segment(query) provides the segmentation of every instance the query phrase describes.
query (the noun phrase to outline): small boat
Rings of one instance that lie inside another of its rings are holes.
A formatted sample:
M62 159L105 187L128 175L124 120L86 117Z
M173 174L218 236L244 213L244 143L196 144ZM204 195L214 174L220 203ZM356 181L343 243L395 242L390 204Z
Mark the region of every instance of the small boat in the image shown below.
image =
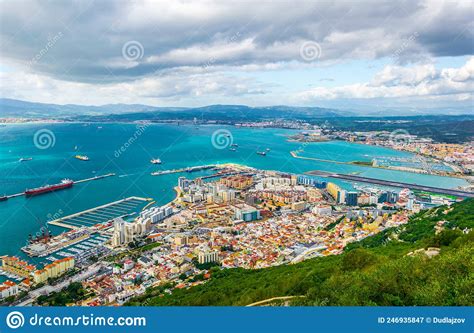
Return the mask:
M83 161L89 161L89 157L85 155L76 155L75 158L80 160Z
M78 148L77 144L74 148L74 149L76 152Z
M19 162L29 161L33 159L32 157L28 157L26 158L21 158L20 157Z
M3 195L1 196L0 197L0 201L4 201L8 200L8 196L4 195Z
M234 148L229 148L230 151L236 151L236 149Z
M266 148L266 151L269 152L270 150L270 148Z
M161 159L157 158L158 159L152 159L149 161L153 164L160 164L162 163Z
M256 153L259 155L264 156L266 156L266 152L264 151L260 151L262 152L257 151Z
M232 142L231 147L238 147L238 144L234 143L233 144Z

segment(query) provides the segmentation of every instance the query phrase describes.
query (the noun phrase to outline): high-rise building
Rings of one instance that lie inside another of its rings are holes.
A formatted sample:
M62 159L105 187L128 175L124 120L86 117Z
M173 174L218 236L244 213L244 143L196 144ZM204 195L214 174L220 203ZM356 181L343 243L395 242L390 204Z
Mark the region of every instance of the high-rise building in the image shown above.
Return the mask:
M354 191L348 191L350 192L346 192L345 199L345 201L346 205L351 206L357 206L358 202L358 193Z
M381 203L394 203L398 201L398 193L397 193L393 191L384 191L379 197L378 202Z
M145 236L151 229L151 219L143 219L140 217L133 222L127 222L121 218L116 218L114 221L114 229L111 241L113 247L117 247L125 245L133 241L138 237Z
M185 177L179 177L178 180L178 187L183 190L187 189L189 186L191 182L190 180Z
M339 197L338 193L340 192L340 187L334 183L330 182L328 183L327 184L327 190L330 195L337 201L339 201Z
M415 201L415 197L411 192L408 197L408 202L407 200L406 208L409 210L413 210Z
M344 190L340 189L339 190L337 193L337 202L341 204L345 204L346 202L346 193L348 193Z
M201 264L212 262L219 262L219 252L217 251L200 251L198 255L198 262Z
M154 207L147 209L142 212L141 211L140 217L145 220L150 219L152 223L156 223L164 219L169 216L173 213L173 208L170 206L163 206L161 207Z

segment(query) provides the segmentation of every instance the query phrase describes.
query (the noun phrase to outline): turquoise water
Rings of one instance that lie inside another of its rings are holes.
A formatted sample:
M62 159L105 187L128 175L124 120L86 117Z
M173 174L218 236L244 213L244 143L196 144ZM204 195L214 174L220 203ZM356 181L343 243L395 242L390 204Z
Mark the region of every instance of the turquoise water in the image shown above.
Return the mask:
M152 171L206 164L230 162L244 164L258 168L300 173L315 169L343 173L357 172L364 176L450 188L466 184L463 180L451 178L369 168L359 166L310 161L292 158L289 152L303 147L301 143L287 142L285 135L295 133L291 130L273 129L247 129L218 126L184 126L153 124L140 131L132 124L23 124L0 127L0 195L22 192L27 188L56 183L65 178L76 180L112 172L118 176L75 185L70 189L30 198L18 197L0 203L0 227L1 233L0 254L21 255L20 248L25 245L28 234L35 234L47 220L63 216L130 196L152 197L161 205L173 199L173 189L180 174L151 177ZM341 142L303 144L304 156L341 161L370 160L372 156L394 156L407 157L411 154L378 147ZM233 142L239 145L236 152L225 149L216 149L211 142L212 133L219 129L227 129L233 137ZM33 142L34 133L42 129L49 129L55 136L55 145L47 149L38 149ZM91 160L85 163L72 157L77 154L86 154ZM131 138L136 138L121 154L115 153ZM163 165L151 165L150 158L161 158ZM265 158L255 152L270 148ZM33 157L31 161L19 162L19 157ZM63 230L52 227L52 231L57 233ZM200 174L193 173L192 178Z

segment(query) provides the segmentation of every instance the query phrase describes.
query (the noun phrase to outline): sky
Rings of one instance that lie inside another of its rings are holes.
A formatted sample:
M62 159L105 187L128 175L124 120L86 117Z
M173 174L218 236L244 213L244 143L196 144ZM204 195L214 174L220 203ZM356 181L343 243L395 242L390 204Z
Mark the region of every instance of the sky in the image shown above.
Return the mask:
M111 1L105 0L49 1L0 0L0 97L47 103L95 105L119 103L134 103L158 106L200 106L214 104L243 104L253 106L283 105L373 109L379 107L438 108L448 107L472 110L474 86L474 1L358 1L179 1Z

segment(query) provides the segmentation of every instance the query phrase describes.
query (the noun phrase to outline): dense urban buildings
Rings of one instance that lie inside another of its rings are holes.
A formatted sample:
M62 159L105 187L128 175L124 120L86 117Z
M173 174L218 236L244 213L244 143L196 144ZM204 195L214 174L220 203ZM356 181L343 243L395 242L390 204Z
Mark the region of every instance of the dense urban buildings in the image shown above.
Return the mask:
M78 228L57 237L43 237L41 243L33 243L24 249L32 254L51 253L50 248L63 253L71 253L72 257L56 260L40 269L15 257L3 256L1 269L22 282L6 282L1 286L4 298L50 283L55 279L63 280L78 274L83 274L82 285L94 295L80 302L84 305L119 305L145 292L146 288L171 283L172 288L183 288L206 282L210 266L225 269L238 267L252 269L295 263L314 257L340 254L347 245L391 228L407 223L410 215L428 207L456 202L453 198L414 192L408 189L399 190L379 188L374 186L352 187L311 176L256 169L234 164L214 166L215 174L204 178L179 177L176 186L176 199L164 206L149 205L135 217L118 217L106 224Z

